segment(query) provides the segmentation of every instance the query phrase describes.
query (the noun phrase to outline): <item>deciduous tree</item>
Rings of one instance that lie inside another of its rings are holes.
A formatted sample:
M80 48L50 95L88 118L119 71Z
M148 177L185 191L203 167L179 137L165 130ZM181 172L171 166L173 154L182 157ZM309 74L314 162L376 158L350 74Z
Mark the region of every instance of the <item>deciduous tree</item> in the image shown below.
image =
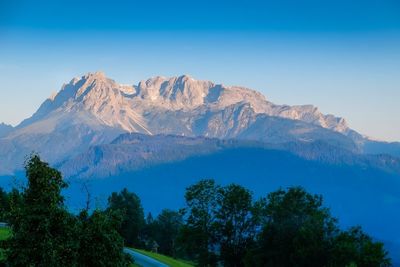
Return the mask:
M117 211L121 212L122 216L122 222L120 227L119 232L125 240L126 244L133 245L139 247L143 246L140 237L141 232L145 224L144 217L144 212L141 203L140 198L135 194L129 191L125 188L119 193L114 192L108 199L108 211Z

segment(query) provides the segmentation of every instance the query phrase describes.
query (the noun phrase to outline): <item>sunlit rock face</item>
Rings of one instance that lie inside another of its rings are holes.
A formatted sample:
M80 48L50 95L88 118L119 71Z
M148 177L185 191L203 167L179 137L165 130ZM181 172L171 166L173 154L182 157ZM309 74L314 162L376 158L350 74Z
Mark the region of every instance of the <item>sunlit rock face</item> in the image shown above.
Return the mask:
M111 79L101 72L95 72L78 77L63 85L60 91L43 102L37 112L13 129L0 124L0 158L3 163L0 167L0 173L20 169L25 156L33 151L40 153L45 159L53 163L60 162L85 150L92 146L110 142L122 133L138 133L150 135L163 134L190 136L200 136L224 139L242 139L253 140L269 143L282 143L294 141L310 142L322 140L332 145L344 147L349 150L362 152L362 145L368 140L349 128L343 118L323 114L315 107L311 105L298 106L276 105L270 102L259 92L239 86L226 86L208 81L200 81L186 75L168 78L159 76L142 81L135 85L122 85Z

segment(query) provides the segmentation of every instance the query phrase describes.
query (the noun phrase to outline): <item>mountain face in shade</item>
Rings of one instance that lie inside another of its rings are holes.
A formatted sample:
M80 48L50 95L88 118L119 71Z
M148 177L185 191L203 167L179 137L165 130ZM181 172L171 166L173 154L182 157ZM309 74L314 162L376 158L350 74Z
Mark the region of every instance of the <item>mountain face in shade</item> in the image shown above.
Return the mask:
M365 145L369 140L349 128L344 119L329 115L325 115L312 105L296 106L276 105L266 99L261 93L242 87L221 85L208 81L199 81L187 76L167 78L163 77L155 77L141 82L137 85L122 85L106 77L104 73L96 72L72 79L69 83L63 85L58 93L45 101L33 116L25 120L21 124L0 136L0 161L0 174L8 174L21 169L24 157L33 151L40 153L43 158L53 163L62 162L96 145L107 144L123 133L140 133L150 135L164 134L188 136L201 136L213 138L250 140L267 143L308 142L320 141L352 151L362 153ZM386 151L387 147L374 146L376 152Z
M0 123L0 138L6 135L12 131L13 129L14 128L10 125L2 123Z
M337 166L350 166L361 169L369 168L388 173L400 175L400 158L387 155L366 155L353 153L348 150L319 141L313 142L293 142L274 144L269 144L257 141L230 139L221 140L216 138L190 137L171 135L149 135L134 133L128 133L119 136L109 144L103 144L91 147L86 151L63 162L57 166L66 177L81 178L105 178L109 176L115 176L167 163L184 161L189 158L215 154L237 149L257 149L261 151L272 152L284 151L304 160Z

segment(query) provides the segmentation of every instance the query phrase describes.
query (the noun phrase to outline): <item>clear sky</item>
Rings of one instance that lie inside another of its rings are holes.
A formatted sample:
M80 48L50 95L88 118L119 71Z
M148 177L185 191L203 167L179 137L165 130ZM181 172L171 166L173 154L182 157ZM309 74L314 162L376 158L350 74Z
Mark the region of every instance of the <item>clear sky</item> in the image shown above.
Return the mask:
M101 69L110 77L122 83L135 84L139 81L155 75L170 76L184 74L229 85L243 85L263 92L269 100L278 104L315 104L324 112L346 117L351 127L362 133L379 139L400 141L400 2L396 0L356 0L314 1L306 0L254 1L250 0L146 1L73 1L36 1L0 0L0 122L16 124L33 113L46 98L75 76Z

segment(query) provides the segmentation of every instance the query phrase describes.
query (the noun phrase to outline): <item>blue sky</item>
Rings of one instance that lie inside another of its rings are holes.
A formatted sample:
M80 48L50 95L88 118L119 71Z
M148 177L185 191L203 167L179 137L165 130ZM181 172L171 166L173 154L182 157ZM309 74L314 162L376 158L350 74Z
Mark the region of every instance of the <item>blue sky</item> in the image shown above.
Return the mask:
M345 117L353 128L372 137L387 140L400 140L400 1L362 1L235 1L117 1L17 1L0 0L0 121L15 124L32 114L45 99L73 77L92 71L103 70L109 76L122 83L136 84L139 80L158 75L169 76L187 74L199 79L206 79L229 85L242 85L262 91L270 101L280 104L316 104L323 112Z

